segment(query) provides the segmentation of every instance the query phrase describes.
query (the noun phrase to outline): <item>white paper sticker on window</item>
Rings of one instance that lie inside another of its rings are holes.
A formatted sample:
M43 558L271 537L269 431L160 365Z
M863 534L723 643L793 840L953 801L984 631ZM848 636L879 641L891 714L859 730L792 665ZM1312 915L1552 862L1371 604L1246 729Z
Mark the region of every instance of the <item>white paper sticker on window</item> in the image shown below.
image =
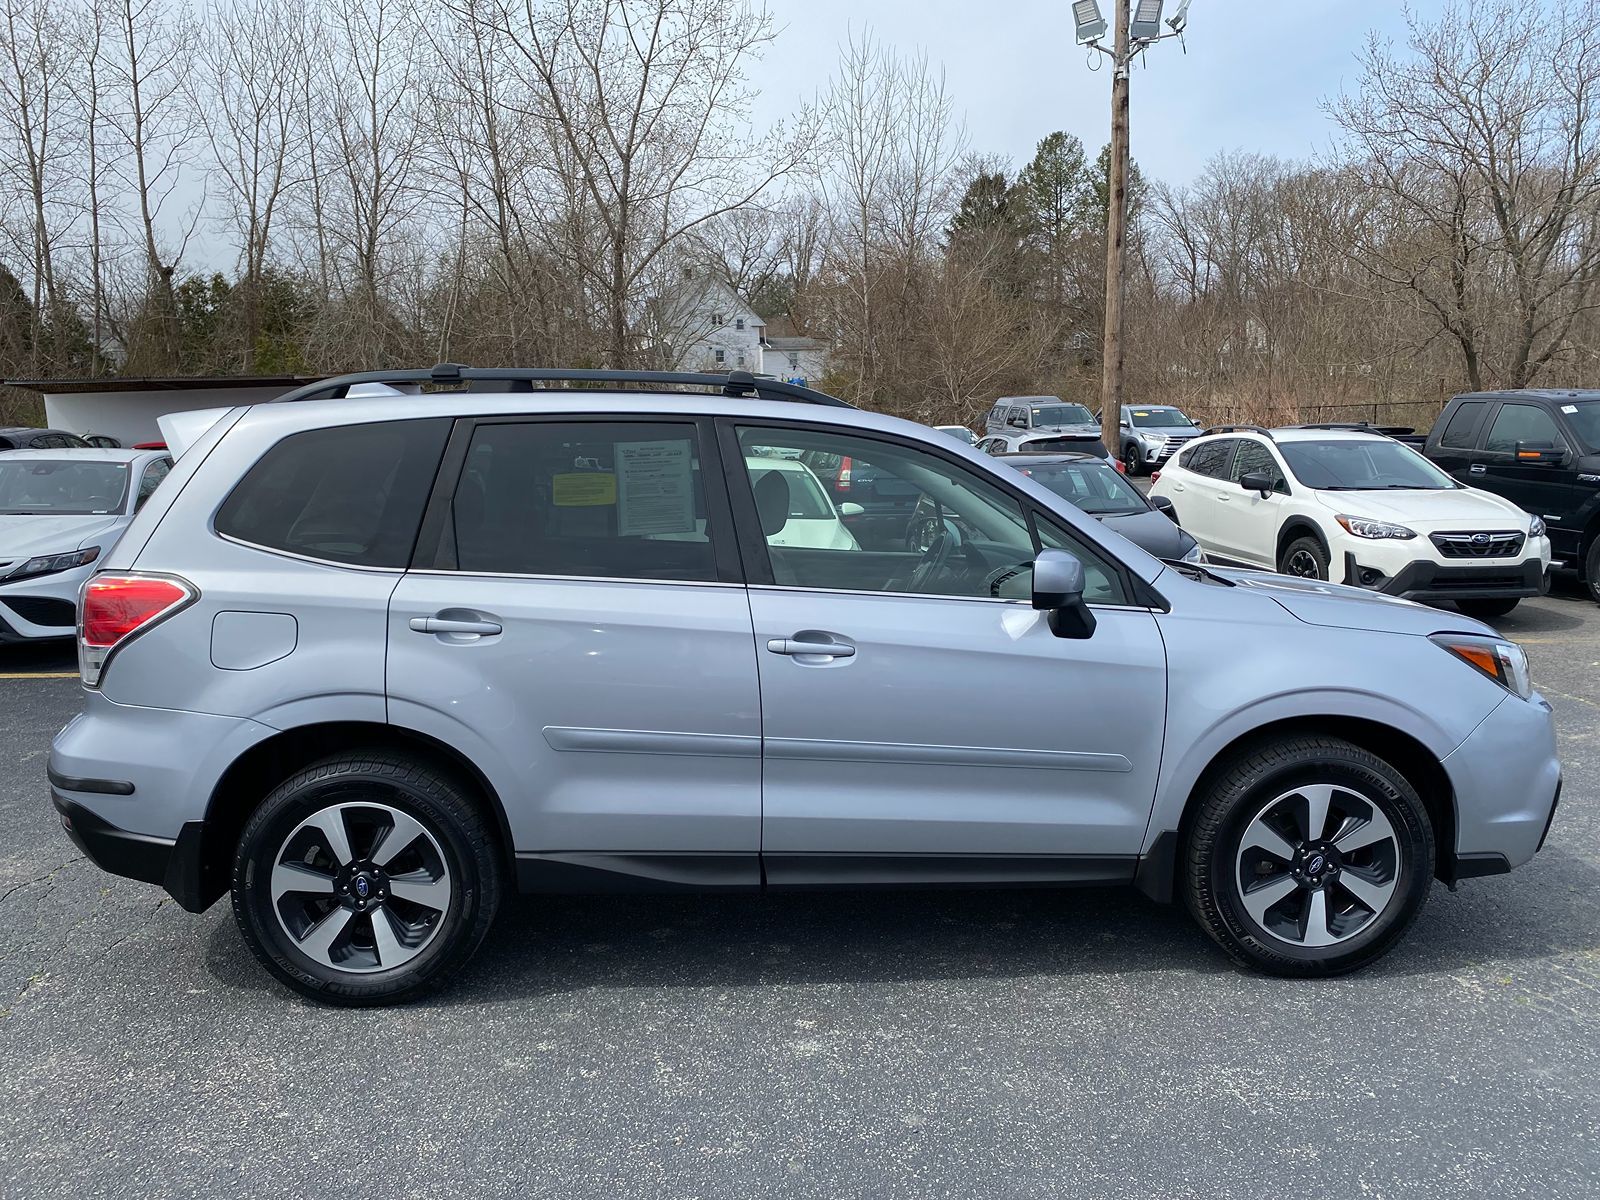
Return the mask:
M1576 405L1564 405L1560 407L1562 412L1570 415L1575 414L1579 411Z
M695 531L691 444L688 439L618 443L616 460L617 490L617 535L626 537Z

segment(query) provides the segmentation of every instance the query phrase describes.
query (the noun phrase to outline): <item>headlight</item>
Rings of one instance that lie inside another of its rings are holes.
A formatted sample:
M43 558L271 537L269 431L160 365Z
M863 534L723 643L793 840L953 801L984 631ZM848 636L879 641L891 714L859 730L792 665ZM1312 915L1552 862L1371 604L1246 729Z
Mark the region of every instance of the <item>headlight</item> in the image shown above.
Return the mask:
M1367 539L1383 539L1410 540L1417 536L1415 531L1400 525L1349 515L1340 515L1335 518L1339 525L1352 535Z
M1539 516L1534 516L1531 520L1529 534L1529 538L1538 538L1546 535L1547 531L1545 522Z
M29 559L7 575L4 580L10 582L25 578L45 575L69 570L92 563L97 559L100 552L99 547L88 547L83 549L60 554L40 556Z
M1528 699L1532 694L1531 676L1525 653L1518 645L1501 640L1450 634L1432 635L1432 641L1521 698Z
M1206 561L1201 545L1197 541L1183 556L1182 561L1189 563L1204 564Z

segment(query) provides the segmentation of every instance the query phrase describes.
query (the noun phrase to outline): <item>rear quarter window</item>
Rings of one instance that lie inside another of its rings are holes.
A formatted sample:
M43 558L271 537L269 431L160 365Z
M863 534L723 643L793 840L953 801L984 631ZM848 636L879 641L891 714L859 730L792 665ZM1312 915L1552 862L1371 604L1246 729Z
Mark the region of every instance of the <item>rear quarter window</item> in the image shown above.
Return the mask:
M408 566L422 515L452 423L447 417L335 427L293 434L274 445L240 480L218 511L214 525L219 534L262 547L351 565L398 568Z

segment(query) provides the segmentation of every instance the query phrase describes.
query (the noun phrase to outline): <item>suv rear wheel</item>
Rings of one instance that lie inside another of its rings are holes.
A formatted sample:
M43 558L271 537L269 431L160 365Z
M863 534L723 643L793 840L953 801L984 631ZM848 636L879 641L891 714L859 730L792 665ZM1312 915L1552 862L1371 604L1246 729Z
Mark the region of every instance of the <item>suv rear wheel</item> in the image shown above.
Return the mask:
M1600 602L1600 535L1596 535L1590 543L1585 560L1584 574L1586 585L1591 596L1596 602Z
M456 971L472 955L493 921L501 889L498 859L490 831L479 809L454 781L424 764L387 752L330 758L303 769L274 789L250 818L241 836L232 879L233 912L248 945L272 974L302 994L333 1004L376 1004L410 998Z
M1435 841L1426 809L1410 784L1389 764L1353 744L1332 738L1302 737L1265 744L1235 760L1201 798L1184 859L1186 901L1199 924L1237 961L1272 974L1302 976L1337 974L1362 967L1389 951L1415 918L1427 895L1434 869Z

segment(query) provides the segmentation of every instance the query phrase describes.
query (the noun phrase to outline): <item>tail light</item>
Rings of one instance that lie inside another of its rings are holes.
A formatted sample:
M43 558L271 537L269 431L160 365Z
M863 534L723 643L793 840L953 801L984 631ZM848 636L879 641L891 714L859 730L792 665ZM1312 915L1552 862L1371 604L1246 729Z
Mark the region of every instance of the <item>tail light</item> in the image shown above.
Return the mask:
M1152 471L1150 478L1152 484L1160 480L1161 475L1161 471Z
M842 493L850 491L852 478L852 459L848 456L842 456L840 467L834 486L836 492Z
M1120 457L1113 460L1117 472L1125 475L1127 472L1126 466Z
M86 686L97 687L107 660L121 645L192 603L199 593L185 581L173 576L104 574L91 577L85 584L80 601L79 636L80 672Z

